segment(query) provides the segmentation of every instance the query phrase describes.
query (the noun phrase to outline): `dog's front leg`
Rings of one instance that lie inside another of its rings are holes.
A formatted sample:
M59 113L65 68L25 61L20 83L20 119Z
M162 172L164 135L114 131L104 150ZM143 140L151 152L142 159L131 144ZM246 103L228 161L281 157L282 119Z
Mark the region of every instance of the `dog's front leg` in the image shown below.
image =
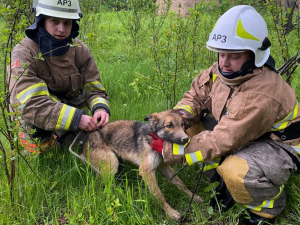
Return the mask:
M146 183L150 191L163 205L164 210L165 210L168 215L169 216L177 221L180 219L181 215L178 211L172 208L167 202L158 185L155 174L155 169L146 169L141 165L139 169L139 175L142 176Z
M175 177L174 175L175 173L173 169L168 165L162 162L158 168L159 172L167 178L173 184L178 188L185 192L188 196L192 197L192 192L187 188L183 182L177 175ZM194 196L194 200L199 203L205 202L204 201L202 198L195 194Z

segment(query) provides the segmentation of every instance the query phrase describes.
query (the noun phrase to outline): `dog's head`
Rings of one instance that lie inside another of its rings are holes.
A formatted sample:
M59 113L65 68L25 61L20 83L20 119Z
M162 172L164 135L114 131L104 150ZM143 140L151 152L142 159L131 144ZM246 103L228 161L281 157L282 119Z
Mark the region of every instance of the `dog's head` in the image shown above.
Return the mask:
M186 133L185 134L185 130L188 120L187 122L187 117L176 110L169 110L158 113L154 113L147 115L144 119L145 121L149 121L151 132L155 132L159 138L160 138L166 141L178 144L183 144L187 143L189 139Z

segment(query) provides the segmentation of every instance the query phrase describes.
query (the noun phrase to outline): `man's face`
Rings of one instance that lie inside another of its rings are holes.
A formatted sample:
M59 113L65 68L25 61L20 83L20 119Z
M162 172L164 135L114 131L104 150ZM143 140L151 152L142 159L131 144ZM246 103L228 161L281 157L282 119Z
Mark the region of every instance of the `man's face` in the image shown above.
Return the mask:
M220 69L224 72L235 72L239 71L244 63L249 60L251 56L250 51L244 51L246 52L238 53L228 53L220 52L219 55L219 65Z
M72 19L67 19L52 17L47 17L45 20L44 24L45 28L49 34L51 34L54 38L59 39L61 40L66 38L70 35L72 27Z

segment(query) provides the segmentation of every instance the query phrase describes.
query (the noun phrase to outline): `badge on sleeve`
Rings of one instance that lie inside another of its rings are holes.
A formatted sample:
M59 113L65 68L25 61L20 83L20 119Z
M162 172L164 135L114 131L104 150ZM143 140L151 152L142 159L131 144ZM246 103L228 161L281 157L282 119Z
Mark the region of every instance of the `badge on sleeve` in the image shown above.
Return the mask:
M7 69L8 72L10 69L11 67L11 69L15 68L19 68L20 64L20 60L15 60L17 61L12 62L10 66L8 64Z

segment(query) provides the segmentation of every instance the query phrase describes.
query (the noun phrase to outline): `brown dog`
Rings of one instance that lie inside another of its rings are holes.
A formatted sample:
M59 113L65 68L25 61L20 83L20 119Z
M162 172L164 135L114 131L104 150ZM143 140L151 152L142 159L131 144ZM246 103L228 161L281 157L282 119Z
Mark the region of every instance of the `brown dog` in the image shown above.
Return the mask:
M101 128L100 131L90 132L87 139L84 144L82 157L90 159L90 163L97 168L102 167L101 170L105 173L115 174L117 172L119 163L117 156L123 159L131 162L139 166L139 174L145 180L150 191L157 199L163 203L163 208L170 217L178 221L181 216L179 212L171 207L167 202L158 185L155 174L157 170L175 185L186 193L191 197L192 193L187 188L177 175L172 179L174 171L169 164L164 162L162 155L153 150L150 146L151 140L150 132L155 132L157 136L166 141L183 145L189 140L184 130L185 122L186 118L176 111L170 110L159 113L154 113L146 116L144 120L150 123L145 123L136 121L124 120L120 120L109 123ZM202 198L195 195L194 198L197 202L203 202Z

